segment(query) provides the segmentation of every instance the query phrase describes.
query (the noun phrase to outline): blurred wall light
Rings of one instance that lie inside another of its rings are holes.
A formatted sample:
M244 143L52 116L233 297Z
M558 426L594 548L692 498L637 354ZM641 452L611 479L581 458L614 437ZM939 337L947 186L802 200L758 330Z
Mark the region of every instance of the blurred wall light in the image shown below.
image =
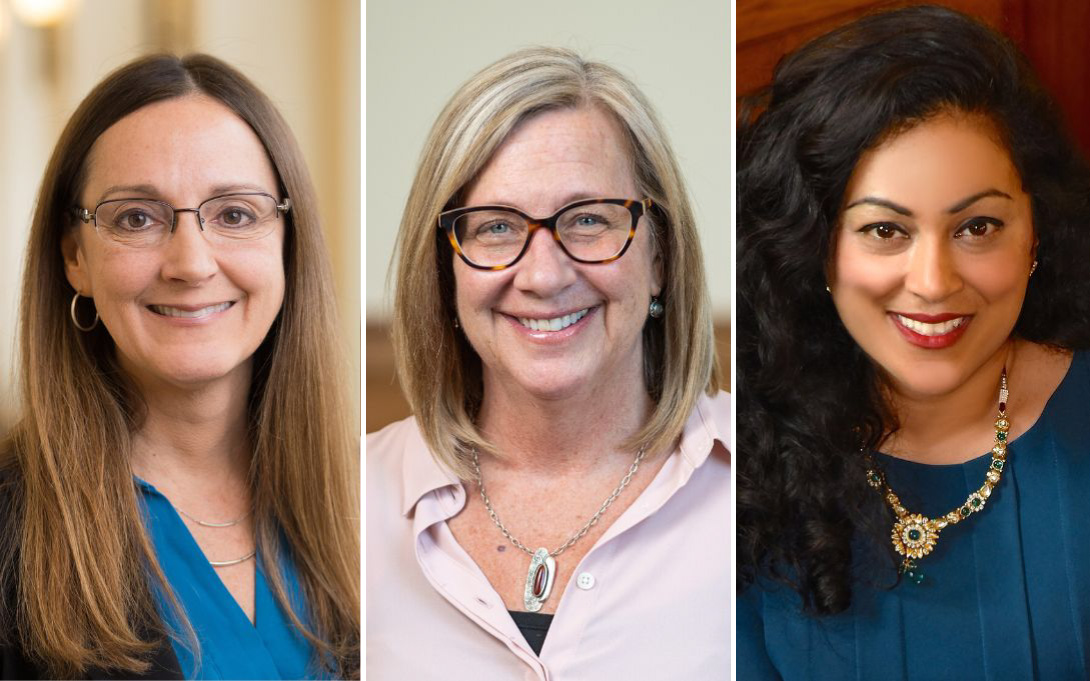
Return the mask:
M57 26L74 13L78 0L11 0L12 9L18 19L29 26L41 28Z

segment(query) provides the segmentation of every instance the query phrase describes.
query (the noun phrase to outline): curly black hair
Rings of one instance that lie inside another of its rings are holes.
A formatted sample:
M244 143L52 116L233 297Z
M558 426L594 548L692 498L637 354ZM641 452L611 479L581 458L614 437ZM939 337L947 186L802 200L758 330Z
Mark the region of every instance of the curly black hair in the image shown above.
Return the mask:
M778 63L771 87L742 103L738 135L738 300L736 313L738 386L738 589L769 579L786 583L800 595L804 611L819 615L843 612L852 601L853 561L864 546L888 555L890 583L896 582L895 561L888 542L889 510L866 484L861 447L872 451L897 424L883 400L878 370L843 327L825 287L832 240L847 183L861 154L900 132L941 113L958 112L984 116L996 126L1031 199L1039 264L1013 332L1019 338L1069 349L1090 348L1090 172L1062 124L1060 113L1021 53L1006 38L974 19L942 7L918 6L867 16L810 42Z

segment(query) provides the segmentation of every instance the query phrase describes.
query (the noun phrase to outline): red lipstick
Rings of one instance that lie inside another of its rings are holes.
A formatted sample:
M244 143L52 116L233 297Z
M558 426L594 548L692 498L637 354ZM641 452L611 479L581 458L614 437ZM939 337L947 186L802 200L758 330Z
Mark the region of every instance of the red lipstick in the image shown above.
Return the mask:
M889 312L888 316L896 328L907 341L914 346L926 349L944 349L952 346L962 337L972 320L972 315L964 315L948 313L929 315L918 313L905 313ZM911 320L928 324L936 324L960 318L964 320L956 327L945 333L938 335L926 335L906 326L898 317L904 317Z

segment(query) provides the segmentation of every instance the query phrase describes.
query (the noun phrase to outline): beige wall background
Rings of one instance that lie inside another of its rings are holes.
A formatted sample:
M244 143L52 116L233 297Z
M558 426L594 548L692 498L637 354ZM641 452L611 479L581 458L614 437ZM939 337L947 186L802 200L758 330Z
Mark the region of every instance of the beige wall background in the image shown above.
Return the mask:
M210 53L231 63L253 79L276 103L296 134L315 182L335 273L343 343L353 368L350 385L354 401L360 394L360 100L360 2L351 0L0 0L0 429L15 417L14 362L17 310L23 256L37 189L47 158L68 116L92 87L111 70L142 54L161 51ZM55 23L45 27L30 26L19 12L24 6L39 7L58 5L62 11Z
M520 47L541 44L573 48L589 58L609 62L635 81L654 103L669 133L695 205L717 321L726 325L730 312L731 252L729 218L731 208L730 141L730 4L724 0L690 0L674 3L650 0L520 2L485 0L471 2L368 0L366 12L367 125L366 298L368 325L387 322L391 313L392 289L387 287L387 274L402 211L426 134L442 107L461 83L487 64Z

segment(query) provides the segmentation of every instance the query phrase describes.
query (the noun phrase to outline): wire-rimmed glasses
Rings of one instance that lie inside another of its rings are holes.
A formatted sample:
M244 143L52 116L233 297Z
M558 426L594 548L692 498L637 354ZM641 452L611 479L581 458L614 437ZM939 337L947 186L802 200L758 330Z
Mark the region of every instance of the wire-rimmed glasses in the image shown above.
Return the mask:
M86 223L94 221L96 233L108 241L135 248L154 247L166 242L176 227L177 213L195 212L201 230L210 241L228 242L258 239L271 233L279 217L291 209L289 197L280 202L269 194L259 192L223 194L207 199L196 208L176 208L162 201L140 198L111 199L98 203L93 212L83 208L75 208L76 217Z
M653 205L649 197L641 200L596 198L577 201L565 206L549 218L534 218L512 207L493 205L458 208L439 214L439 228L445 231L454 250L468 266L484 270L503 270L516 264L525 254L534 232L539 229L548 229L563 252L577 262L589 264L609 263L621 257L626 251L634 238L639 220Z

